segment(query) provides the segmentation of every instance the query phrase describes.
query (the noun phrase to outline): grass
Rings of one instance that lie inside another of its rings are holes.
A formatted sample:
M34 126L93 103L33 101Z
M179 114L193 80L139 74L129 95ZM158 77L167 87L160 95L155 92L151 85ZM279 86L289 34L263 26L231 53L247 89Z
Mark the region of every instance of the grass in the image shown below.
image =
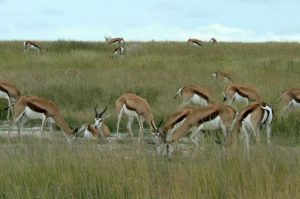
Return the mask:
M16 85L23 95L36 95L55 101L59 106L69 125L74 128L84 123L93 123L93 109L95 105L103 106L108 105L108 112L113 115L105 120L111 130L115 131L116 115L114 108L115 100L124 92L128 91L136 93L148 100L157 123L174 111L180 102L172 98L181 86L187 84L196 84L211 89L218 103L222 101L222 88L212 81L212 73L220 69L232 74L235 82L252 85L256 87L264 100L275 109L275 119L273 126L272 147L267 147L264 142L258 146L252 143L250 160L244 155L242 146L224 151L213 143L214 137L208 135L203 152L199 150L188 156L180 154L170 161L164 158L156 157L152 148L148 146L140 146L134 143L112 144L78 143L71 147L66 145L60 134L41 144L37 138L26 136L22 144L15 140L8 144L5 138L0 138L0 169L0 198L299 198L300 170L299 172L300 154L299 146L300 138L299 112L295 112L283 121L279 120L280 104L274 103L284 88L299 87L300 61L300 44L294 43L221 43L199 47L187 47L185 43L177 42L128 42L127 47L127 56L115 59L110 58L114 46L99 42L64 41L40 42L43 47L49 50L38 54L23 51L21 41L1 41L0 46L0 78ZM0 109L4 108L7 104L1 100ZM1 111L0 118L4 119L6 114ZM125 132L125 121L120 126ZM134 127L136 134L137 126L136 122Z

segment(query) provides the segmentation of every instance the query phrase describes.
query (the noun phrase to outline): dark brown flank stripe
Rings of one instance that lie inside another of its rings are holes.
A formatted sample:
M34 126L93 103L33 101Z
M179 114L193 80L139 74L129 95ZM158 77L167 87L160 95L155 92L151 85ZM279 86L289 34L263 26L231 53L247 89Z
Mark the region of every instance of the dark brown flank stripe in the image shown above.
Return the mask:
M195 93L207 101L209 100L208 97L199 91L195 89L193 89L194 94Z
M254 106L248 108L243 114L244 115L241 115L239 122L243 121L252 111L253 113L253 110L260 104L257 104L253 105Z
M297 95L292 94L293 99L298 103L300 103L300 98L298 97L297 96Z
M34 46L40 49L40 47L36 44L32 42L27 42L26 41L26 45L29 43L29 44Z
M133 111L137 111L132 107L130 107L125 101L125 105L127 109Z
M175 125L180 122L186 118L187 114L184 114L182 115L178 118L172 123L172 126L176 126Z
M241 89L235 88L235 90L237 93L243 97L248 98L248 95L247 95L240 90Z
M214 119L219 115L219 111L218 110L216 111L204 118L202 118L202 119L198 121L198 125L202 124L203 123Z
M45 114L48 112L46 110L30 102L29 103L28 101L27 106L34 111L40 113L44 113Z
M2 86L0 84L0 90L7 93L8 94L9 94L7 90L8 89L6 89Z

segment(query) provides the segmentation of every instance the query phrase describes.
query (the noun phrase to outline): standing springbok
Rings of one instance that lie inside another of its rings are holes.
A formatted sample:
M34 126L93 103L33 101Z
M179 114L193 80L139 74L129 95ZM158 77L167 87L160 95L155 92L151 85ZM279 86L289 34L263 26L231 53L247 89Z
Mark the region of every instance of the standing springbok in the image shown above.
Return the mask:
M112 57L117 57L118 56L125 55L125 48L121 46L120 46L116 48L115 48L112 54Z
M191 44L195 45L202 46L202 41L194 38L190 38L189 40L188 38L187 45Z
M261 97L260 96L255 88L244 85L236 84L232 84L225 87L223 94L224 98L224 102L227 101L229 105L231 105L235 102L246 102L248 107L250 102L259 102L261 101Z
M300 108L300 89L288 89L284 91L279 99L279 101L281 97L282 102L284 107L283 108L282 117L287 117L289 113L296 109Z
M13 113L12 104L16 102L20 97L21 96L20 92L16 87L16 86L6 82L2 81L0 81L0 98L3 98L7 100L8 101L8 105L7 122L9 119L10 113L11 111L13 115Z
M123 38L115 38L107 37L106 35L105 39L108 44L118 43L119 45L120 47L122 43L123 45L125 42Z
M222 71L216 71L216 72L212 74L212 75L214 79L214 80L222 85L224 85L225 83L225 85L233 83L233 82L232 78L230 74Z
M140 142L143 138L143 129L144 131L143 124L145 120L147 123L153 131L155 133L157 133L157 128L155 124L154 118L147 100L141 97L131 93L125 93L119 97L116 101L116 112L118 117L117 126L117 137L118 135L120 122L123 114L125 114L128 116L127 129L131 136L132 138L133 136L131 125L132 123L134 118L136 117L138 121L140 127L139 132L139 140Z
M256 142L259 143L261 139L260 136L260 130L265 124L266 128L267 136L267 141L270 146L271 128L271 124L274 116L273 111L273 109L268 105L262 102L258 103L255 103L247 107L241 111L238 117L237 122L237 130L243 133L245 137L245 145L247 153L249 154L249 137L251 132L253 133L256 139Z
M97 105L95 108L95 121L94 125L89 124L85 124L80 127L76 132L76 137L81 137L89 139L94 139L99 140L99 142L103 141L108 137L110 136L110 130L104 122L103 122L105 118L109 117L111 115L107 115L103 117L103 115L106 111L107 109L107 105L100 113L99 111Z
M38 53L43 49L39 46L41 45L39 45L35 42L31 41L26 41L22 44L24 45L24 50L28 50L30 49L37 52Z
M190 86L184 86L179 89L174 98L177 98L177 96L181 96L183 101L182 102L180 106L180 108L187 106L190 103L197 105L204 106L208 106L209 104L213 104L214 102L213 98L209 90L206 89L198 86L192 85L188 85Z
M209 41L209 43L214 44L218 43L216 42L218 41L214 38L211 38Z
M17 124L19 137L22 141L20 131L21 129L28 119L41 119L42 123L40 131L41 131L41 140L43 134L44 128L46 121L54 122L63 130L68 141L70 144L74 139L74 134L65 121L59 110L57 104L52 101L41 98L37 96L31 96L21 96L16 102L13 107L13 124ZM11 126L8 133L9 138Z

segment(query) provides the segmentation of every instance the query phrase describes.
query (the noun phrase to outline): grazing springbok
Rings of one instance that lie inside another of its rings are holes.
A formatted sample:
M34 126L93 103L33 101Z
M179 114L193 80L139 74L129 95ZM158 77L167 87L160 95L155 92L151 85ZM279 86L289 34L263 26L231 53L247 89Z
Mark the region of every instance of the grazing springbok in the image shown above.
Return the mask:
M28 50L30 49L37 52L38 53L42 50L41 46L36 43L37 42L30 41L26 41L22 44L24 45L24 50Z
M214 102L213 98L209 90L206 89L198 86L192 85L188 85L190 86L184 86L179 89L174 98L177 98L177 96L181 96L183 101L182 102L180 106L180 108L187 106L190 103L197 105L204 106L208 106L209 104L213 104Z
M123 45L125 42L123 38L115 38L107 37L106 35L105 39L108 44L118 43L119 45L120 47L122 43Z
M190 38L189 40L188 38L187 45L191 44L195 45L202 46L202 41L194 38Z
M2 81L0 81L0 98L3 98L7 100L8 102L8 107L7 120L9 120L10 113L11 111L13 115L13 113L12 104L16 102L20 97L21 96L20 92L16 87L16 86L6 82Z
M218 43L216 42L218 41L214 38L211 38L209 41L209 43L214 44Z
M224 103L226 100L228 104L231 105L236 102L246 102L248 107L250 102L260 102L261 100L261 98L256 89L252 87L244 85L236 84L232 84L225 87L223 94L224 98Z
M284 107L283 108L282 117L287 117L289 113L290 113L295 109L299 109L300 107L300 89L288 89L284 91L279 99L279 101L281 97L282 102Z
M211 75L213 76L213 77L215 81L221 84L221 85L225 85L233 83L233 82L232 78L230 74L222 71L217 71Z
M188 107L178 110L169 116L163 127L162 132L160 129L160 135L164 143L165 142L170 138L179 127L183 124L187 117L191 112L193 110L197 108L195 107Z
M223 133L225 139L227 139L229 133L232 131L238 114L231 106L221 104L219 105L213 105L206 107L187 109L188 114L184 113L180 116L184 117L184 121L180 125L171 136L166 136L166 133L161 133L162 140L166 143L167 151L168 155L172 155L168 151L170 147L170 144L177 141L181 138L187 135L188 131L193 127L197 127L192 132L191 137L190 137L192 141L197 147L198 143L194 138L195 135L203 130L212 130L221 129ZM168 120L173 120L173 117ZM181 117L178 118L182 119Z
M116 48L115 48L112 54L113 57L122 56L120 55L125 55L125 48L121 46L120 46Z
M50 120L52 123L54 122L63 130L68 141L70 144L74 139L74 132L71 130L61 114L59 108L55 102L41 98L37 96L34 96L21 96L16 102L13 106L13 124L17 124L19 137L22 141L20 131L21 129L28 119L41 119L42 123L40 131L41 131L41 140L43 134L45 123ZM8 133L9 138L11 126Z
M145 120L147 123L153 131L155 133L157 133L157 128L155 124L154 118L147 100L141 97L131 93L123 93L116 101L116 112L118 117L117 126L117 137L118 135L120 122L123 114L125 114L128 116L127 129L131 136L132 138L133 136L131 125L132 123L134 118L136 117L138 121L140 127L139 130L139 140L140 142L143 138L143 129L144 131L143 124Z
M273 109L268 105L262 102L258 102L260 103L255 103L247 107L240 112L237 121L237 130L243 133L245 137L245 145L247 153L249 154L249 137L251 132L253 133L256 139L256 142L259 143L261 139L260 136L260 129L264 126L266 126L267 137L267 141L270 146L271 128L271 124L274 116L273 111Z
M106 111L107 109L107 105L100 113L99 111L97 105L95 108L95 121L94 125L89 124L85 124L80 127L76 132L76 137L80 137L90 139L100 140L98 141L101 142L105 140L106 138L110 136L110 130L104 122L103 122L105 118L109 117L111 115L107 115L103 117L103 115Z

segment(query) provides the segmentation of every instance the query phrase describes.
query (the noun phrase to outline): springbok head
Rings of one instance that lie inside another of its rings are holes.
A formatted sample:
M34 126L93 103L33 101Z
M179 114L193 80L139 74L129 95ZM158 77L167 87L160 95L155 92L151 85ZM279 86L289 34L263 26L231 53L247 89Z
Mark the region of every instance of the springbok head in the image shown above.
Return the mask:
M106 111L107 110L107 106L105 106L105 108L101 111L99 111L99 107L97 105L95 108L95 128L99 128L102 124L102 123L105 118L110 116L111 115L107 115L103 117L103 115Z
M106 41L107 42L112 38L110 36L106 36L104 37Z

